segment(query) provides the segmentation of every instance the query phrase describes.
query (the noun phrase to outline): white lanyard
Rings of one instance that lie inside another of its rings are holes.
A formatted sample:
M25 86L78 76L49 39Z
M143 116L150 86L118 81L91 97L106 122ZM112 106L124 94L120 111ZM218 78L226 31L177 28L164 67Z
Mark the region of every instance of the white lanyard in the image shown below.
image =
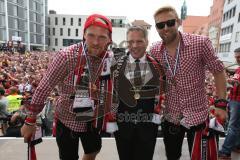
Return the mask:
M179 63L180 48L180 42L179 42L177 50L175 63L173 72L170 65L170 64L167 57L166 51L164 52L164 56L168 67L173 77L174 77L177 71L177 67Z
M105 52L104 57L103 57L101 62L98 68L96 73L97 75L96 74L96 79L94 80L93 80L91 71L90 66L90 61L86 53L85 47L86 49L86 44L85 43L83 44L82 42L83 50L83 55L85 56L86 60L87 70L88 68L89 74L89 78L91 83L94 84L95 84L96 81L98 77L99 76L100 70L105 59L107 55L107 51Z

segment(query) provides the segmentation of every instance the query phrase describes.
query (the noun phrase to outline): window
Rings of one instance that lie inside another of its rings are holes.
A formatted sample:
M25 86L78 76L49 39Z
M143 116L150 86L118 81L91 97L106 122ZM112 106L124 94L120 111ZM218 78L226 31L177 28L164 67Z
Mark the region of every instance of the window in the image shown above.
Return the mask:
M72 29L68 28L68 36L71 36L71 30Z
M78 26L81 26L81 18L79 18L78 21Z
M37 32L37 24L33 24L33 32Z
M33 10L37 11L37 2L33 1Z
M231 25L230 29L230 33L234 32L233 31L233 25Z
M37 36L32 34L30 37L30 42L32 43L36 43L36 39L38 39L35 37Z
M48 28L48 35L50 35L51 31L50 33L50 28Z
M73 26L73 18L71 18L71 24L69 25Z
M0 1L0 12L4 13L5 11L5 6L3 1Z
M59 18L55 17L55 25L58 25L58 19Z
M18 19L10 17L8 20L8 25L12 27L10 28L17 29L18 29Z
M53 28L52 35L55 36L55 28Z
M37 20L37 13L33 13L33 21L36 22Z
M235 15L236 10L236 6L232 8L223 14L223 22L228 20L234 17Z
M220 54L222 52L230 52L231 42L227 42L229 43L224 43L220 44L220 52L219 50Z
M229 13L229 18L233 17L232 16L232 8Z
M238 17L238 22L240 22L240 11Z
M122 19L118 22L120 23L120 27L123 27L123 23Z
M63 25L67 24L66 23L66 18L64 16L63 21Z
M235 42L238 42L240 38L240 32L236 32Z
M6 40L6 33L5 29L0 28L0 39L2 40Z
M221 35L222 36L233 32L233 25L229 26L228 26L224 28L222 28Z
M228 0L228 4L229 4L234 0Z
M63 28L60 28L60 36L63 36Z
M48 25L52 24L51 23L51 20L49 16L48 18Z
M124 27L125 26L124 21L123 19L111 19L112 25L114 27Z
M76 29L76 36L78 36L78 29Z
M5 26L5 16L1 15L0 16L0 26Z
M226 14L226 20L228 20L230 16L229 15L229 10Z
M48 38L48 43L49 47L51 43L51 39L49 38Z
M233 10L233 18L235 15L236 7L234 7Z
M63 39L63 41L61 42L63 42L62 46L69 46L73 44L75 44L81 42L81 40L79 39Z
M58 40L59 39L55 38L55 46L58 46Z
M15 16L17 16L17 6L13 5L12 4L12 9L11 7L12 10L12 14L10 11L10 15Z

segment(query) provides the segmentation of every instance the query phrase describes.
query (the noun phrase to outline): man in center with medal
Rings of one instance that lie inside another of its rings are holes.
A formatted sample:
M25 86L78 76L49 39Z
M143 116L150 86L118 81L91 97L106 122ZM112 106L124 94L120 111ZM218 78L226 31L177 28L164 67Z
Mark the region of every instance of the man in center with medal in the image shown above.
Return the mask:
M50 64L46 73L35 92L30 106L27 106L28 110L28 115L23 126L21 131L25 142L29 142L30 137L35 133L36 115L43 109L45 100L49 94L54 88L57 85L59 97L56 101L56 110L55 110L57 119L56 126L56 139L59 150L59 159L64 160L78 160L79 137L84 151L83 160L94 160L101 147L101 139L99 132L105 129L105 123L107 120L105 116L107 112L109 112L111 104L111 91L112 91L110 75L110 67L113 54L108 50L108 46L111 42L112 30L112 25L110 20L104 16L96 14L87 17L84 27L82 42L68 47L57 53L51 64Z
M127 32L127 43L129 52L118 60L112 68L114 79L114 90L118 98L114 98L114 102L118 102L117 105L116 118L118 129L114 134L115 136L117 148L120 160L152 160L156 141L158 129L158 124L156 124L154 118L158 117L158 111L155 115L154 112L158 110L158 98L163 86L161 65L146 52L148 44L148 36L147 31L145 28L138 26L131 26Z

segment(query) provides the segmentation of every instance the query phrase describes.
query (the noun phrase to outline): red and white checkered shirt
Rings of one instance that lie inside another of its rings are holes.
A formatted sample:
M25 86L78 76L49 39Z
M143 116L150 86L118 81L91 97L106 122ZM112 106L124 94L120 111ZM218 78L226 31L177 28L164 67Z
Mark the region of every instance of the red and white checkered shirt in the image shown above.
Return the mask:
M79 50L81 44L80 43L68 47L57 53L54 58L52 62L48 67L46 74L41 81L33 96L31 104L28 108L30 114L36 115L43 109L45 100L54 87L57 85L59 97L56 101L56 107L55 111L59 120L66 126L74 131L79 132L83 132L87 131L87 126L85 122L75 121L76 115L73 111L73 100L70 96L74 95L75 91L74 82L74 72L77 61ZM92 74L96 74L96 71L101 62L101 59L95 59L94 64L90 58L92 66L93 70Z
M208 115L208 106L205 88L204 84L205 78L205 70L207 69L214 73L223 71L224 67L221 61L216 56L210 40L207 37L203 36L180 33L181 40L179 52L179 61L175 75L176 83L175 87L170 81L172 78L172 74L168 66L164 54L165 52L171 68L173 70L175 63L175 58L169 56L162 42L158 42L151 47L150 52L153 56L157 58L163 66L166 76L167 81L166 96L165 102L166 108L164 108L164 115L167 120L176 124L178 124L184 117L186 125L190 126L194 126L203 123L206 119Z
M232 86L230 90L229 99L232 101L236 101L240 102L240 85L237 83L240 83L240 67L238 67L235 72L234 76L230 79L228 80Z

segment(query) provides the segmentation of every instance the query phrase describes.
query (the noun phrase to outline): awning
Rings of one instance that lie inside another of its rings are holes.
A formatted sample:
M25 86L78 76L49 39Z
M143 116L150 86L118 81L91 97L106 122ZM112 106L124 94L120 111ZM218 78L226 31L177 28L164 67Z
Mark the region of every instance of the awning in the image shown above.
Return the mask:
M224 66L227 71L231 72L235 72L235 70L240 66L236 63L235 63L223 61Z

